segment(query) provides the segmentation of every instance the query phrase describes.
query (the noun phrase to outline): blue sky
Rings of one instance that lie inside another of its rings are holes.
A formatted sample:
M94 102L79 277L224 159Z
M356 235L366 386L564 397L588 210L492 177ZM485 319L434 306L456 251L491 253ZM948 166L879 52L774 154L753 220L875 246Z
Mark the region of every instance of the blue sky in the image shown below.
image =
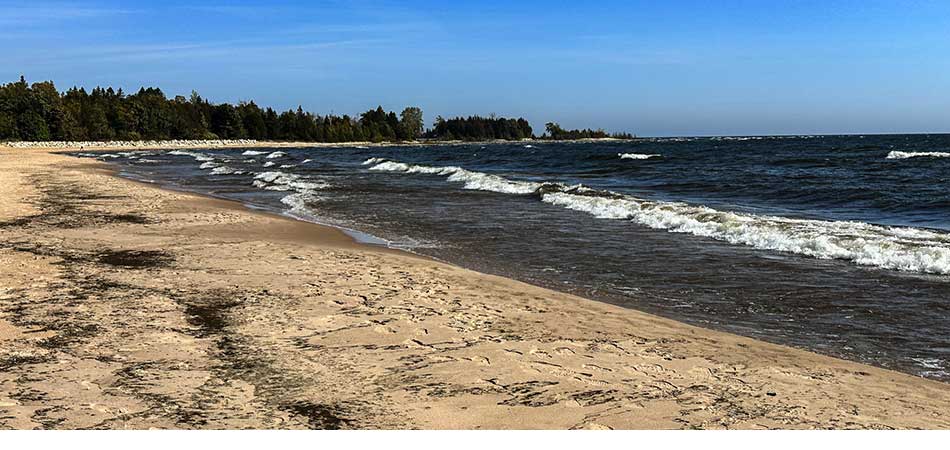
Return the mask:
M950 132L950 2L946 1L486 1L300 1L203 3L171 1L153 2L0 2L0 80L13 81L22 73L31 81L53 79L58 87L108 85L134 90L143 85L160 86L169 96L197 90L212 101L252 100L282 109L300 106L316 112L358 113L378 104L396 111L409 104L422 107L429 125L436 115L495 114L526 117L539 133L547 120L569 127L598 127L647 135Z

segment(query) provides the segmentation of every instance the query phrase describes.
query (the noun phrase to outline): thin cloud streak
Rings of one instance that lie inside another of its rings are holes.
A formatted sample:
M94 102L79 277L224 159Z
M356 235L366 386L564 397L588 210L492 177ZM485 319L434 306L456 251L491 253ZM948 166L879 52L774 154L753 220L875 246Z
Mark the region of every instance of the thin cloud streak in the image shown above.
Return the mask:
M47 4L43 5L18 6L0 5L0 24L14 26L28 26L67 21L89 19L95 19L120 15L127 15L136 13L138 11L123 9L77 7L70 5Z
M344 40L295 44L264 44L245 41L232 41L201 43L153 44L115 46L87 47L61 54L47 53L44 62L31 58L30 64L61 64L79 61L88 62L120 62L178 60L187 60L200 57L207 58L230 56L238 56L261 55L274 56L282 54L305 53L336 48L365 46L390 42L383 39L352 39Z

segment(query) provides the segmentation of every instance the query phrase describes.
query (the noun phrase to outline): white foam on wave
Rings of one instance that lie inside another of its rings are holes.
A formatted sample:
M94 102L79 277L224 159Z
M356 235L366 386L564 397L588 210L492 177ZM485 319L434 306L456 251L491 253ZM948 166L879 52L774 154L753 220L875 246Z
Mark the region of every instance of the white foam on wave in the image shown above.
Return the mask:
M569 186L558 183L539 183L508 180L500 176L470 171L454 166L439 167L414 165L374 158L364 164L375 164L369 170L414 174L430 174L448 176L447 180L465 182L464 189L479 189L511 194L540 194L541 201L605 219L628 220L651 228L690 234L764 250L781 251L817 258L847 260L857 264L896 270L950 275L950 234L911 227L886 227L859 222L811 220L721 211L708 207L675 202L651 201L612 192L599 192L583 186Z
M219 163L215 161L207 161L199 165L199 169L204 170L211 170L211 175L237 175L244 174L245 172Z
M249 150L242 152L243 157L244 156L253 156L262 155L268 152Z
M910 152L896 151L892 151L887 155L886 159L905 159L919 157L926 157L943 158L950 157L950 152Z
M469 171L455 166L436 167L417 165L413 165L377 158L371 158L363 164L376 164L368 169L374 171L397 172L411 174L429 174L447 176L448 181L464 183L464 189L489 191L512 194L531 194L541 187L542 183L509 180L499 176L480 172Z
M661 155L657 154L648 154L626 153L618 153L618 156L622 159L643 160L652 158L661 157Z
M307 204L319 201L321 197L316 194L317 191L328 188L330 184L320 181L315 181L295 174L278 171L258 173L254 178L253 185L266 190L279 191L288 191L293 192L283 197L280 201L289 207L288 212L295 216L304 215L308 217L312 216L313 211L308 208Z
M365 165L378 164L387 161L387 158L374 157L366 160L361 164Z
M178 150L174 150L167 153L172 155L189 156L193 158L197 161L213 161L214 158L208 155L200 153L190 151Z
M287 154L283 152L279 151L276 151L271 153L266 156L267 159L273 159L285 157L287 156Z
M256 175L254 181L255 186L270 190L283 191L296 190L301 192L306 191L318 190L328 188L329 184L319 181L314 181L306 179L298 175L277 171L265 172Z
M268 168L266 167L271 167L277 164L271 161L268 161L263 164L263 167Z
M557 192L542 195L542 201L609 219L626 219L652 228L696 235L767 250L783 251L823 259L843 259L859 264L899 270L950 275L950 235L917 229L878 226L860 222L808 220L725 212L702 206L695 206L679 203L646 201L625 195L617 198L597 197Z
M280 202L290 207L289 212L296 215L304 214L309 215L313 213L313 212L306 204L319 201L320 197L311 192L300 192L292 194L283 197Z
M246 172L239 170L226 166L220 166L212 169L211 174L214 175L241 175Z

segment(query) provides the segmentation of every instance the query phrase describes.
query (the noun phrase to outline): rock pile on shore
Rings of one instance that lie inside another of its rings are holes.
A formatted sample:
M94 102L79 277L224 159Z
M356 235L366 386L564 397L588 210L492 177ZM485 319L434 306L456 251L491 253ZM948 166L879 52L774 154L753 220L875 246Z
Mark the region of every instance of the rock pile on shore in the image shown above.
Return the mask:
M188 147L203 146L208 147L255 144L258 140L246 139L239 139L235 140L152 140L130 141L34 141L0 142L0 146L25 149L30 148L116 148L175 147Z

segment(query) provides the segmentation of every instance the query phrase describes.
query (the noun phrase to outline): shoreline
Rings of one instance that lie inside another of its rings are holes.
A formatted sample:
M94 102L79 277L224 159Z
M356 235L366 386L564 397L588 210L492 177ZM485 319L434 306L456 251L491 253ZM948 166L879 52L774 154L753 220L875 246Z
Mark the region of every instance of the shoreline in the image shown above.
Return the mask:
M158 189L206 199L237 210L274 219L284 220L296 223L301 223L322 228L328 233L336 233L342 235L353 246L367 246L378 251L389 251L438 263L447 264L462 268L462 267L421 254L375 242L371 240L387 241L371 234L356 230L304 218L299 218L289 214L257 207L237 200L201 192L184 189L180 189L157 182L136 179L132 177L122 176L116 167L105 162L99 161L82 162L96 167L90 167L89 170L100 171L111 177L140 185L144 188L151 189ZM371 241L364 241L361 235L369 237Z
M42 150L0 149L0 169L11 182L0 188L0 320L0 393L1 427L8 428L822 428L950 428L950 384L697 327L633 310L476 272L396 249L360 244L336 228L245 207L239 202L172 190L123 178L101 163L80 162Z
M389 142L378 142L360 141L331 143L327 142L264 141L248 140L204 140L156 141L86 141L82 142L62 141L30 141L0 142L0 149L17 150L44 150L70 152L75 151L144 150L212 148L328 148L351 147L389 147L412 146L453 146L499 144L587 143L634 142L650 138L621 139L617 138L588 138L572 140L538 139L527 138L518 141L508 140L466 141L456 140ZM79 149L80 145L85 146L83 150Z

